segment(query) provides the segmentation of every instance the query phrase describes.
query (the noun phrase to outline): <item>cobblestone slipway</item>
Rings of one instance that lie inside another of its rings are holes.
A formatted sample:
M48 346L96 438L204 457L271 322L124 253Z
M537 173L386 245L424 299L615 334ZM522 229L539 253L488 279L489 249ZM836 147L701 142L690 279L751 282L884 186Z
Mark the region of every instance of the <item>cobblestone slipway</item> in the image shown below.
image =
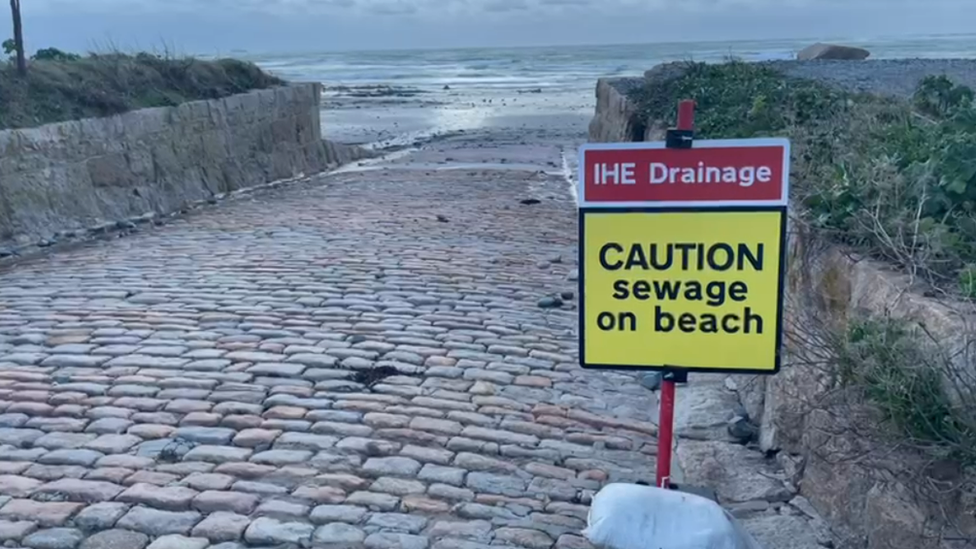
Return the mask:
M582 548L588 498L607 481L653 480L655 461L654 395L625 374L581 371L576 362L576 307L540 308L540 298L575 290L575 206L561 172L564 149L572 154L573 142L526 146L525 137L499 138L487 147L461 137L366 170L340 172L225 202L147 231L8 265L0 273L0 546L42 549L235 549L245 547L363 547L374 549ZM729 396L720 383L682 392L678 429L696 439L678 452L701 467L684 473L718 485L719 495L740 506L756 532L781 533L789 518L791 548L817 547L810 520L790 504L791 489L758 470L766 464L720 439ZM757 473L732 468L736 459L753 460Z

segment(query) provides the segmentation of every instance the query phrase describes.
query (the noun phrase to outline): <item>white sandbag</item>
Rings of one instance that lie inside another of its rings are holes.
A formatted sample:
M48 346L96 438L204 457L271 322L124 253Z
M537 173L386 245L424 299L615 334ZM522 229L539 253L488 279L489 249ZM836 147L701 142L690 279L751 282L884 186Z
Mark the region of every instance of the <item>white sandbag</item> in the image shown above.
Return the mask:
M762 549L728 512L715 502L693 494L634 484L614 483L607 485L596 494L590 506L587 526L581 534L600 549Z

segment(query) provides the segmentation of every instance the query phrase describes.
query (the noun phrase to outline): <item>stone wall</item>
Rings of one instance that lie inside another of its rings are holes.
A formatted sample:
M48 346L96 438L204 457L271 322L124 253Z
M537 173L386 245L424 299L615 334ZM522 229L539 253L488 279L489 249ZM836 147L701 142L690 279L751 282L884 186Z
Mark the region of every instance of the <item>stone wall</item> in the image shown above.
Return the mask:
M186 203L209 199L224 193L298 175L315 173L365 155L360 149L323 141L319 117L321 85L309 83L262 90L216 100L190 102L179 106L138 110L113 117L79 120L26 129L0 131L0 248L16 248L73 232L150 214L167 214L181 209Z
M627 98L627 93L642 83L644 79L636 78L598 79L596 94L597 103L594 116L589 125L589 141L596 142L642 141L646 127L636 115L636 110L631 102Z
M778 376L730 376L725 384L735 389L750 418L760 426L759 450L775 456L787 478L828 522L839 549L944 549L976 546L976 475L949 462L934 462L921 453L885 443L862 427L876 425L870 409L860 403L837 399L831 390L828 349L821 338L857 312L917 319L950 352L957 351L955 368L972 368L967 349L973 324L972 308L937 301L913 291L907 279L874 262L857 259L803 231L801 222L791 222L789 275L785 306L787 333L783 369ZM622 86L619 79L601 80L597 86L597 111L590 126L590 142L650 140L661 132L652 122L636 119L635 109L621 89L632 89L644 79L631 79Z
M759 448L775 454L798 489L830 523L841 548L931 549L969 546L960 540L976 538L976 475L949 461L933 460L933 456L912 448L874 428L880 423L877 412L857 397L844 393L833 380L836 370L831 361L836 345L831 339L846 333L849 320L858 316L903 318L919 323L932 338L933 348L945 353L945 372L956 372L972 386L972 358L966 347L971 343L973 320L971 305L934 300L914 291L908 278L875 262L857 257L819 241L815 235L796 230L791 232L790 260L787 286L784 367L777 377L734 376L741 400L752 419L760 424ZM971 399L957 390L952 396Z

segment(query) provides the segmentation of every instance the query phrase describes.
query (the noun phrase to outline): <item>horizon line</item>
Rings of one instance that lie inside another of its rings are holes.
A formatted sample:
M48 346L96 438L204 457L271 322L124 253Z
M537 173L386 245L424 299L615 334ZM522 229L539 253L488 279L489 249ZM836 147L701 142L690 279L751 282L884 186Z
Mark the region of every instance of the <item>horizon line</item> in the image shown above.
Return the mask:
M469 50L519 50L580 47L605 48L643 46L658 46L696 44L735 44L773 42L830 42L863 45L867 43L902 39L923 38L976 37L976 31L965 33L929 33L880 35L867 38L858 38L837 36L823 37L782 37L755 39L736 39L720 40L716 39L698 40L672 40L656 42L637 41L633 42L601 43L557 43L538 45L493 46L485 45L477 46L389 48L361 49L288 49L258 51L236 48L227 50L229 54L239 53L256 56L291 54L296 55L316 53L341 54L374 53L398 53Z

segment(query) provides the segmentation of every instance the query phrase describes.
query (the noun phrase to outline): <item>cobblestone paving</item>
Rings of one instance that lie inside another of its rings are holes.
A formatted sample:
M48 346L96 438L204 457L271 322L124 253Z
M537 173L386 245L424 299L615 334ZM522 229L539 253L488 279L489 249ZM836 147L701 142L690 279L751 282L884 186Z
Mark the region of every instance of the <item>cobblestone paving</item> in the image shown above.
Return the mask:
M652 480L656 427L649 421L653 399L628 376L581 371L576 362L575 307L541 309L539 298L574 290L575 208L558 176L516 171L425 172L394 169L320 177L308 183L223 204L154 230L25 262L0 272L0 542L8 547L87 549L309 547L476 549L483 547L580 548L589 495L610 480ZM520 201L535 195L542 203L524 206Z

